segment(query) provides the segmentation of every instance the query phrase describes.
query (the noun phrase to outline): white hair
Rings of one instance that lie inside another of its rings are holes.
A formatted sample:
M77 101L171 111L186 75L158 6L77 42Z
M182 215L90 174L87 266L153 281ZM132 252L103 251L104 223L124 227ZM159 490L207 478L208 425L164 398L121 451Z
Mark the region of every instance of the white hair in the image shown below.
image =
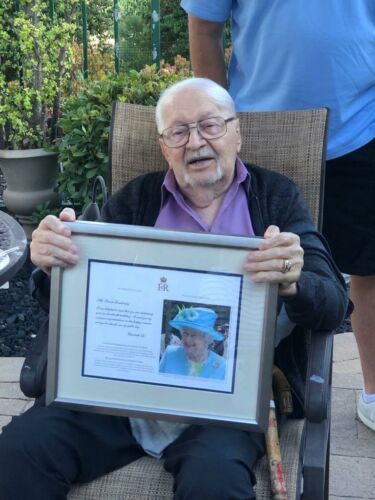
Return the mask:
M164 108L176 94L186 89L200 90L206 94L219 108L228 110L231 114L235 114L235 105L232 98L226 89L210 79L197 77L198 78L189 78L178 82L165 89L159 99L156 108L156 124L159 134L165 129L163 117L163 112Z

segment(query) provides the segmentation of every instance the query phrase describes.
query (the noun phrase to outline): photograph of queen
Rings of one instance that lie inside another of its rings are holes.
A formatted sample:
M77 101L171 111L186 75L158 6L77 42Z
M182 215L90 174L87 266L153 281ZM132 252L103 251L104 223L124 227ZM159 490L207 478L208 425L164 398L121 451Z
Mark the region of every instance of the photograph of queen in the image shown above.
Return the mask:
M169 325L179 330L181 337L181 345L169 345L166 349L160 361L159 372L181 375L219 379L223 380L225 376L226 363L224 358L212 350L210 347L214 342L223 340L223 335L214 328L215 323L218 316L214 310L203 307L191 307L180 310L173 319L169 321Z

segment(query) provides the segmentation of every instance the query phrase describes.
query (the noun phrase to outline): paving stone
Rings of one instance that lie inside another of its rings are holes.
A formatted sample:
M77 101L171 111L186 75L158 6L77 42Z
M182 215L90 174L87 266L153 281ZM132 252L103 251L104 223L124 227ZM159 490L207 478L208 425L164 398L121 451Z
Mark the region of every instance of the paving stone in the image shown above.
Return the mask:
M18 382L0 382L0 398L10 398L23 399L21 398L27 399L23 394L21 390Z
M11 420L12 417L10 416L4 416L0 415L0 434L1 432L3 427L8 424Z
M358 437L350 437L342 436L337 434L332 436L331 441L331 455L337 455L353 457L359 457L370 458L375 459L375 432L372 437L364 434L359 434ZM368 429L369 433L373 432L369 429Z
M334 339L333 372L332 383L333 387L358 389L362 389L363 381L362 372L356 343L354 335L351 333L345 333L340 335L336 335Z
M342 373L357 374L361 374L362 372L360 363L359 358L353 358L351 359L334 362L333 366L335 371L335 374Z
M334 374L332 378L332 386L336 388L349 389L361 389L363 385L363 379L362 374L352 374L340 373L338 374Z
M362 371L358 360L349 360L336 363L333 366L332 386L334 387L352 389L362 389L363 383Z
M349 333L338 334L334 336L334 343L333 362L340 361L351 359L358 357L358 351L357 346L353 332L347 332Z
M374 431L361 422L358 417L356 417L356 421L358 438L362 440L370 440L374 442L375 444L375 431ZM374 473L375 475L375 470Z
M330 471L330 495L343 499L352 498L371 499L375 499L375 459L358 457L354 457L336 456L331 456Z
M34 399L30 400L27 401L25 406L23 410L24 412L30 408L34 405Z
M356 412L356 392L351 389L332 388L332 404L331 427L332 436L341 436L357 438L357 427L355 418Z
M11 399L1 398L0 401L0 414L3 416L9 416L18 415L23 412L28 402L23 399Z
M20 358L14 357L0 357L0 382L19 382L19 376L20 372L24 359L25 358L18 357Z

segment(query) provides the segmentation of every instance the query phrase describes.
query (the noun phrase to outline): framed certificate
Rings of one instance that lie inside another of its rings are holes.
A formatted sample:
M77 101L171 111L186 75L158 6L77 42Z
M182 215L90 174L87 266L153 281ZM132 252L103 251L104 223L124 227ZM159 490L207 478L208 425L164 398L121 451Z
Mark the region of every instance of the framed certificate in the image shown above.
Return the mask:
M255 238L171 231L136 226L78 221L70 224L73 239L80 251L80 262L70 269L53 268L52 272L47 380L47 404L64 406L80 410L136 417L204 424L212 423L262 431L267 427L270 396L277 297L277 285L255 283L244 273L243 265L248 252L256 250L261 239Z

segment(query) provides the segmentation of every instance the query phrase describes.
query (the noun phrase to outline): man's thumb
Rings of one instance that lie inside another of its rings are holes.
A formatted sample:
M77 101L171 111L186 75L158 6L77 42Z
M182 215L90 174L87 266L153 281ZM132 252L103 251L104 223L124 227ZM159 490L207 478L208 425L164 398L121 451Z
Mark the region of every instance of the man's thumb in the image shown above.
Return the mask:
M278 226L274 225L270 225L266 230L264 234L264 238L271 238L280 234L280 231Z

